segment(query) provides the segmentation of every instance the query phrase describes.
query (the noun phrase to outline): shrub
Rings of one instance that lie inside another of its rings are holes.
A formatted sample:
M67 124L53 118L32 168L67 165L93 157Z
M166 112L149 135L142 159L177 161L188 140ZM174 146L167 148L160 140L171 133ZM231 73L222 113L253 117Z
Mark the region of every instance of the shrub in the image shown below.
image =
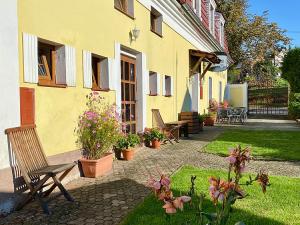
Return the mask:
M300 93L291 93L290 96L289 105L288 110L289 108L289 115L293 118L297 119L300 118Z
M140 139L138 135L136 134L127 134L129 135L124 135L120 136L120 137L115 146L118 149L124 150L133 148L140 143Z
M284 58L283 64L282 67L282 78L286 79L289 83L291 88L291 91L295 93L299 93L300 91L300 48L297 48L290 50Z
M83 114L79 116L79 119L77 127L75 130L77 137L77 144L83 149L82 152L83 157L87 159L97 159L101 158L104 154L111 150L113 145L116 143L121 133L122 128L119 115L116 109L116 105L109 105L103 103L103 98L99 96L98 92L94 92L86 96L87 100L87 110L83 112Z

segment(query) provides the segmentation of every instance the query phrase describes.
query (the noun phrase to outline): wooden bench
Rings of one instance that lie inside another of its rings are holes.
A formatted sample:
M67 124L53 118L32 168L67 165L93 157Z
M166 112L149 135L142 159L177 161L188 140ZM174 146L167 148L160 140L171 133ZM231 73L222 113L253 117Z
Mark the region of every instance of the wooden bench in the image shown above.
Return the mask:
M57 186L60 191L59 195L63 194L68 201L75 201L63 186L61 182L77 163L73 163L57 165L49 165L36 131L36 127L33 125L31 126L26 126L6 129L5 132L8 136L12 152L13 152L16 158L18 166L21 172L25 182L29 190L29 192L25 198L20 201L16 209L17 210L21 209L29 202L36 199L38 200L44 212L45 213L50 214L48 206L49 199L46 199L53 191ZM47 190L43 191L44 188L50 186ZM54 182L47 182L51 178ZM56 176L62 174L58 177Z

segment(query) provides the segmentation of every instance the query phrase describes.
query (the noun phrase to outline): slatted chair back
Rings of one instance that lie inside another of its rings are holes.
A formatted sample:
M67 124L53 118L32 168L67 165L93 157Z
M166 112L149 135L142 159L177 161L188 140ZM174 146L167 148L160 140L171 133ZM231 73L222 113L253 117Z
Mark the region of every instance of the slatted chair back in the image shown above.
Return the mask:
M28 126L6 129L5 132L8 136L11 146L12 152L14 153L17 160L17 163L21 171L25 181L27 184L32 182L31 181L36 177L30 176L30 173L45 167L49 165L45 155L42 148L41 144L36 131L36 128L33 124L32 126Z
M152 109L152 127L163 129L167 127L166 126L161 116L159 109Z

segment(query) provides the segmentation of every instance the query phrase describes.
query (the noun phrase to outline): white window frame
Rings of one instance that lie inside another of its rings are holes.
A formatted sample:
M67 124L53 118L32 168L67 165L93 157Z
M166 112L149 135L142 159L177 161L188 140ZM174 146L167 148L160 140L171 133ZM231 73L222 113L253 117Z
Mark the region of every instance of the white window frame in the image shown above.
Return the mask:
M221 13L220 16L219 23L219 27L220 43L222 47L224 47L225 33L225 20L223 16L222 15Z
M202 20L201 15L201 10L202 4L201 6L202 0L192 0L192 7L196 15Z
M216 8L216 4L214 0L210 0L208 3L208 7L209 21L209 29L212 35L215 37L215 16Z

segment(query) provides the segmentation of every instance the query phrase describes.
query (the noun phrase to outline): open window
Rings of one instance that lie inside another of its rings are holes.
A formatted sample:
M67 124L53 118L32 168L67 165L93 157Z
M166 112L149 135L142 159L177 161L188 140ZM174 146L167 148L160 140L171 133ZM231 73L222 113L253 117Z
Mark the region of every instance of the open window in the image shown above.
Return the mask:
M151 7L151 12L150 16L151 24L151 31L157 34L157 35L162 36L162 26L163 18L162 16L155 8Z
M159 74L156 73L151 71L149 74L149 95L151 96L155 96L159 95L160 89L160 79Z
M109 90L108 83L108 59L94 54L92 54L92 89L96 91L107 91Z
M39 85L52 86L65 87L66 85L66 68L65 51L65 47L61 45L51 44L47 42L38 41L38 81Z
M117 10L118 8L118 10L132 18L134 17L134 0L114 0L114 5Z

